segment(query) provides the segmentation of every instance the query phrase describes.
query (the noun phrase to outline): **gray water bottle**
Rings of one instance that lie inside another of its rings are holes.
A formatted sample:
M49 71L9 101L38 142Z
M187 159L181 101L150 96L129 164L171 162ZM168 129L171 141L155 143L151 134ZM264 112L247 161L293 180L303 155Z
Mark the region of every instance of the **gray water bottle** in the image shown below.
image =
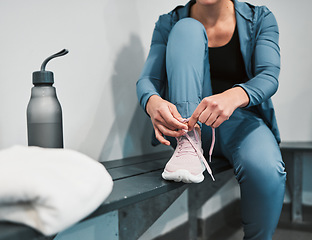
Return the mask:
M28 142L28 146L37 146L47 148L63 148L63 136L62 113L61 106L57 98L55 87L52 86L54 82L53 72L49 71L45 71L46 64L53 58L62 56L67 54L69 50L63 49L63 50L49 57L42 63L40 71L33 72L33 82L34 86L31 90L31 97L27 109L27 122Z

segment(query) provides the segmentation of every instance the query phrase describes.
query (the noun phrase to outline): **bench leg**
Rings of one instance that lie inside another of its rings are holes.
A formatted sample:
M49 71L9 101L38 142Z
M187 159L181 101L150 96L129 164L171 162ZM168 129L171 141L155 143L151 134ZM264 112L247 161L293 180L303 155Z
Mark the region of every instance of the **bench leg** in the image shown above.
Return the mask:
M292 221L296 223L300 223L303 219L302 214L302 177L303 171L302 167L303 163L302 157L302 153L296 152L295 152L293 158L294 156L293 175L293 186L291 192L292 190L292 205L291 203L292 209L292 213L291 211L292 217Z
M206 230L202 226L198 226L198 218L197 213L200 207L202 207L205 202L209 199L223 186L233 177L233 171L231 168L230 170L224 171L215 175L216 180L215 182L211 181L210 177L206 175L206 179L202 183L196 184L190 184L188 190L188 222L189 240L207 239L206 235Z
M130 205L119 209L118 215L119 223L119 240L137 240L166 210L179 196L183 193L187 186L186 185L176 189L170 191L149 199L139 202Z
M198 234L198 220L197 218L198 204L196 204L196 198L197 188L195 188L192 186L191 185L188 189L188 239L191 240L197 240Z

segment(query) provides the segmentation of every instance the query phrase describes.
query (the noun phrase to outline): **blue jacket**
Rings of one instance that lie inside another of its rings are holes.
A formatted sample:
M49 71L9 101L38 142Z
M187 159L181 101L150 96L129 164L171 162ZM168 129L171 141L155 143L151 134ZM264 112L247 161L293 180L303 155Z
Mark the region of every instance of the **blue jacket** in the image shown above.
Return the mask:
M244 83L236 84L245 90L249 97L249 103L247 108L254 106L264 121L272 131L278 143L280 142L280 136L277 124L271 97L277 90L278 86L278 78L280 70L280 49L278 44L279 36L278 26L275 18L271 11L265 6L254 6L248 3L240 2L233 0L235 8L237 24L242 55L244 60L247 75L249 80ZM154 29L150 51L139 80L137 82L137 95L140 103L144 110L147 102L150 96L156 94L164 98L166 89L167 81L165 62L166 46L169 34L175 23L181 19L189 16L190 9L192 1L184 6L179 6L169 13L159 17Z

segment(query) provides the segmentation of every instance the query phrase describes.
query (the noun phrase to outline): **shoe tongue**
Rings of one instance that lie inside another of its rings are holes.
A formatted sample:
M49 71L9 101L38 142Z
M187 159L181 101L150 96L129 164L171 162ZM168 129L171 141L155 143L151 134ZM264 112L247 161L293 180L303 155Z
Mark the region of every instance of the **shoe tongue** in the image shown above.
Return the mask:
M179 144L185 144L189 143L189 141L186 136L182 136L177 140L181 143Z
M195 140L196 139L195 135L195 131L196 130L192 131L187 132L187 133L190 137L191 138Z
M199 145L199 140L200 142L199 138L199 134L196 132L195 128L194 130L187 132L187 133L189 136L193 141L196 145Z
M193 154L191 155L196 155L196 153L192 145L189 140L188 140L186 136L181 136L178 140L179 144L178 142L179 148L179 153L183 154L184 153ZM192 132L188 132L189 137L193 138L194 140L194 135L193 130Z

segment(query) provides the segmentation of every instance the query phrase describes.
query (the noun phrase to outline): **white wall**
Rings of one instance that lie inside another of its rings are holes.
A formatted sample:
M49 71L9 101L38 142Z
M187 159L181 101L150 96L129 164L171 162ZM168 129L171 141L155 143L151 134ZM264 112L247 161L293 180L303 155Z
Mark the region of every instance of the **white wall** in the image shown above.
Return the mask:
M312 141L312 93L311 95L312 86L311 75L312 77L311 58L312 25L310 8L312 5L311 1L307 0L294 1L288 0L272 0L268 1L262 0L253 0L252 3L267 6L272 10L277 19L279 25L280 33L281 61L280 87L273 99L277 115L279 126L281 133L282 140L293 141Z
M159 14L167 12L179 3L184 5L185 1L135 0L131 1L121 0L110 1L106 0L79 1L17 0L1 0L0 5L1 37L0 42L0 103L1 108L0 131L0 149L16 144L26 144L26 122L25 113L30 94L32 72L39 69L41 62L48 56L64 48L68 48L71 52L66 56L51 61L46 68L55 73L55 86L63 108L64 120L64 135L66 147L81 151L95 158L110 159L139 154L144 151L151 151L147 143L143 129L151 127L148 120L138 107L135 91L135 84L148 52L153 26ZM280 31L280 43L282 55L282 69L280 77L280 88L274 99L278 120L283 140L312 140L312 109L309 105L312 100L310 75L312 75L311 61L309 55L311 51L312 23L309 18L310 1L304 0L298 2L287 0L251 1L257 4L265 4L273 10L279 23Z
M64 48L68 48L70 53L49 63L47 69L55 73L55 85L63 110L65 147L77 150L99 160L109 160L162 150L166 147L153 148L149 145L151 128L150 122L138 105L135 90L135 84L148 52L152 31L159 14L170 11L178 4L185 4L187 1L167 0L92 0L88 1L78 0L0 0L0 108L1 112L0 125L0 150L15 144L26 145L26 109L30 94L32 72L38 70L43 60L50 55ZM266 5L274 12L280 26L280 42L282 57L282 68L280 78L280 88L274 99L282 140L312 140L312 109L310 105L312 100L310 75L312 75L311 61L309 57L311 51L312 25L310 14L311 1L305 0L298 1L284 0L255 0L251 3ZM305 174L304 189L311 201L311 177ZM229 190L224 190L223 194L227 196ZM181 209L181 205L176 205L176 209ZM218 201L213 201L215 208ZM219 207L223 204L219 201Z
M1 111L0 128L0 149L16 144L27 144L26 119L26 109L32 85L31 73L39 69L43 60L50 55L64 48L68 48L70 53L63 57L52 60L47 66L47 70L53 71L55 75L55 86L62 106L64 119L64 133L65 147L81 151L96 159L108 160L155 151L149 144L150 140L151 128L150 122L138 105L135 90L135 85L148 52L152 31L159 14L163 12L167 12L175 6L179 1L152 1L134 0L130 1L120 0L65 1L57 0L1 0L0 7L1 37L0 42L0 106Z
M55 73L55 86L63 108L64 120L64 135L66 147L81 151L95 158L99 158L101 154L104 160L139 154L144 151L152 151L142 139L147 140L142 129L151 128L148 120L138 107L135 91L135 84L148 52L153 26L159 14L167 12L179 3L184 5L185 1L135 0L130 1L122 0L63 1L59 0L1 0L0 5L1 37L0 42L0 104L1 109L0 130L0 149L16 144L26 144L26 122L25 113L30 94L32 72L38 70L42 61L48 56L64 48L68 48L70 52L67 56L52 60L46 68ZM310 75L312 75L311 61L309 55L311 51L312 23L309 18L310 1L304 0L299 2L287 0L253 0L254 4L266 4L275 13L280 29L280 42L282 57L282 68L280 78L280 88L274 99L282 140L312 140L312 109L309 105L312 100Z

